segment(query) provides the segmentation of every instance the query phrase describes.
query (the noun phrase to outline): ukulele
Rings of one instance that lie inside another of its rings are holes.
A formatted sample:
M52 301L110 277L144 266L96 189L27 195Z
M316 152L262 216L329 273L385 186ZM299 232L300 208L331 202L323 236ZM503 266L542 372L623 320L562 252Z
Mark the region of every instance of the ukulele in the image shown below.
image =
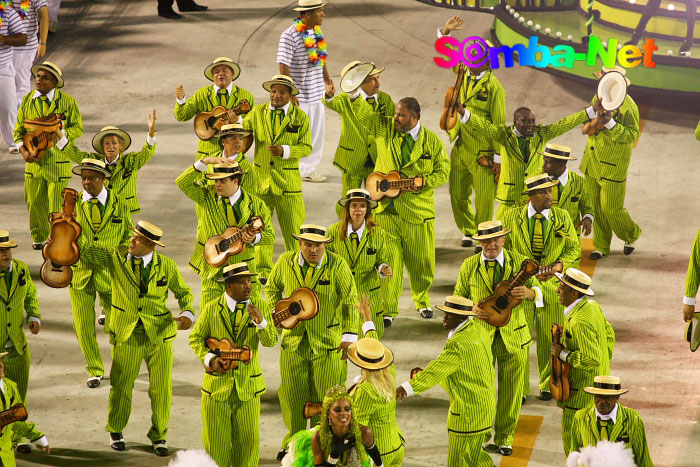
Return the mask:
M226 371L237 368L239 363L249 364L252 357L252 351L248 345L243 345L241 348L237 348L235 343L227 339L218 340L210 336L206 341L207 346L211 352L224 361L224 368ZM207 367L208 372L213 372L212 368Z
M379 172L374 172L369 175L365 183L366 187L369 192L371 197L374 201L378 201L386 197L391 198L396 198L407 188L414 187L418 189L422 189L424 185L424 179L422 174L415 177L405 178L397 171L393 171L386 174Z
M212 237L204 244L204 256L207 263L213 267L219 267L226 263L229 257L235 255L242 253L246 248L246 243L241 239L244 232L254 235L262 231L265 226L261 217L255 216L250 219L248 223L241 228L234 226L230 227L224 231L222 235Z
M25 129L30 130L24 135L23 140L24 145L32 156L38 160L42 158L46 149L50 149L54 146L53 135L56 131L62 129L62 121L66 119L65 114L52 114L45 117L31 120L25 120L24 125Z
M23 404L19 403L12 406L8 409L0 412L0 435L4 427L12 423L19 421L23 421L27 420L28 416L27 410Z
M195 132L200 139L206 141L212 139L220 129L223 126L230 123L235 123L238 119L239 115L251 111L250 103L244 99L237 106L232 109L227 109L222 106L216 106L209 112L201 112L194 117L194 128Z
M454 86L448 88L445 98L444 107L440 120L440 129L447 131L452 130L460 117L456 109L466 70L464 64L460 63L458 67L456 81Z
M275 306L275 310L272 314L274 325L278 327L282 327L286 329L292 329L301 321L312 319L316 316L319 310L320 306L319 300L314 291L306 287L302 287L295 290L289 298L280 300Z
M489 324L496 327L502 327L508 324L511 318L512 310L522 302L522 299L516 298L511 295L512 291L517 287L523 286L532 275L549 274L556 272L560 272L564 269L562 263L558 262L551 266L540 267L535 261L528 259L523 262L519 271L511 281L503 281L498 284L494 290L494 294L486 298L479 303L479 307L488 312L489 316L484 320Z
M62 195L64 201L61 213L55 212L50 214L49 219L51 226L51 233L47 242L42 249L42 254L45 260L41 268L41 279L47 285L54 288L64 288L71 283L73 274L71 266L78 262L80 253L77 241L82 232L81 226L75 219L75 206L79 195L77 191L70 188L63 188Z
M570 393L570 387L568 378L570 371L570 364L562 360L557 356L552 355L550 358L551 369L550 382L550 389L554 399L560 402L568 400ZM555 344L560 344L563 327L553 322L552 329L552 342Z
M304 405L303 411L303 415L306 420L318 415L321 415L323 408L323 403L319 402L307 401ZM356 383L348 388L348 393L352 394L352 392L358 383Z

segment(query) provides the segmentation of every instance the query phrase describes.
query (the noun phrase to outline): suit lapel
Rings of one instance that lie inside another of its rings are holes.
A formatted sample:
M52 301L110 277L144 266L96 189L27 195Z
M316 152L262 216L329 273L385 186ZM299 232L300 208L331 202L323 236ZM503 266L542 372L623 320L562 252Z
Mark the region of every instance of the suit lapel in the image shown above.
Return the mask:
M627 418L626 413L622 410L622 406L618 404L618 408L617 413L616 422L613 426L612 431L610 435L610 441L616 442L620 436L627 427Z
M242 198L240 201L239 206L240 216L238 220L237 226L242 227L247 224L252 214L251 201L250 197L246 196L245 192L242 192L241 196Z
M595 409L592 408L588 410L587 415L588 421L587 425L592 432L592 436L596 442L600 441L600 433L598 429L597 423L597 419Z
M106 204L100 225L100 228L96 230L99 232L106 227L108 221L111 217L114 210L115 200L113 193L109 190L108 195L107 204Z
M545 250L552 248L547 248L550 244L550 238L554 229L554 222L556 218L555 212L551 208L549 214L549 218L547 221L545 230L543 233L543 243L545 247ZM542 257L547 256L545 252Z
M154 251L153 254L152 262L150 270L149 279L149 283L154 280L160 267L161 261L161 260L158 253Z
M312 278L311 286L309 288L315 290L315 288L318 282L322 276L327 266L328 261L328 257L324 254L322 266L315 268Z
M225 205L221 197L213 193L216 201L217 209L213 210L213 211L210 215L214 216L213 222L217 225L217 229L221 234L229 227Z
M564 205L567 199L571 196L572 192L572 178L570 174L569 175L568 183L566 185L562 186L560 182L559 187L559 195L558 206L560 207Z
M218 101L218 96L216 88L212 85L208 94L209 100L212 106L212 109L220 105Z
M140 287L140 278L137 279L135 275L131 266L131 262L127 258L128 254L124 254L120 259L122 266L125 271L125 273L134 284L137 288Z
M17 262L14 260L12 260L12 270L11 281L10 286L8 290L8 294L6 303L9 303L18 286L19 278L21 271L19 271ZM0 279L0 280L4 280L4 278Z
M402 139L399 134L394 128L391 133L392 137L390 145L391 145L391 153L394 160L395 166L399 169L403 168L403 163L401 149L401 145Z
M511 127L511 132L510 136L507 141L508 151L509 154L515 154L520 159L523 164L525 164L525 160L524 156L521 152L520 147L518 143L518 138L512 130L515 127Z
M54 95L54 98L51 103L49 107L48 115L53 114L51 113L56 113L61 96L61 93L57 88Z
M523 241L531 255L532 253L532 247L530 239L529 225L528 210L528 203L521 209L519 226L521 230L523 237Z
M273 141L272 115L271 106L269 102L265 104L262 112L263 118L263 125L268 137L268 141Z
M480 91L488 80L490 76L490 73L488 73L481 79L477 81L477 82L472 88L471 92L467 95L466 100L468 101Z
M487 272L487 269L483 261L483 258L479 258L478 264L477 269L478 267L478 272L483 282L490 293L493 293L493 285Z
M305 287L304 279L301 274L301 269L299 265L299 260L301 255L300 251L290 258L290 265L293 272L298 282L300 287ZM294 291L287 291L288 297Z
M415 163L421 157L422 153L423 142L425 138L425 128L421 127L418 138L414 145L409 161L406 165L407 167Z
M226 298L222 295L219 301L220 306L219 311L222 321L231 339L235 341L236 336L234 334L232 328L232 324L230 318L230 314L231 314L226 301Z
M237 342L241 341L240 336L244 329L246 329L251 320L252 319L248 313L244 310L243 315L238 327L238 331L235 337L236 341ZM251 303L249 300L249 304ZM246 309L247 311L247 308L247 304Z

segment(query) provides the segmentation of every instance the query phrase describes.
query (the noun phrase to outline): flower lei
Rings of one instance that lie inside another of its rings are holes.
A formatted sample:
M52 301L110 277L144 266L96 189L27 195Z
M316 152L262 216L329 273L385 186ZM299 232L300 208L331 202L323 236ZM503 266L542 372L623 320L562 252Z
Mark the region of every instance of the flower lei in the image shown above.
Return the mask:
M5 11L6 5L4 2L0 1L0 27L2 26L3 20L5 16Z
M327 57L327 45L320 26L315 26L312 31L302 22L301 15L295 19L296 31L301 33L304 44L306 48L311 63L316 66L323 67L325 64ZM315 37L312 36L313 33Z
M19 14L23 22L29 11L30 7L30 1L22 1L20 7L17 11Z

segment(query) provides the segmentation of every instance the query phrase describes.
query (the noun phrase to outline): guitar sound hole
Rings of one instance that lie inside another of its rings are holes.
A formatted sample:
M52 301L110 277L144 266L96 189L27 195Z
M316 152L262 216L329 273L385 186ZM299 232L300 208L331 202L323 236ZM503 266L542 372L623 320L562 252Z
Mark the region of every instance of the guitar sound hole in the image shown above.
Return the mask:
M220 251L227 251L229 247L229 240L225 239L219 243L219 247Z
M389 181L387 180L383 180L379 183L379 187L380 191L385 192L389 190Z
M217 121L217 117L213 116L212 116L207 119L207 126L211 128L213 128Z
M301 309L301 307L299 303L297 302L292 302L289 307L289 311L291 315L297 315L300 313Z
M501 296L497 298L496 302L496 306L499 310L503 310L507 308L509 304L509 300L504 296Z

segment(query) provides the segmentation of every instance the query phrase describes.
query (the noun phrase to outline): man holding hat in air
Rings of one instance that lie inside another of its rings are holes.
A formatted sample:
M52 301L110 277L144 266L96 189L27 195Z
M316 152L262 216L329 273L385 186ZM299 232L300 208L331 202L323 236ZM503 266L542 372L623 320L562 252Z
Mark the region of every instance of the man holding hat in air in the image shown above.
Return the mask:
M139 221L133 229L130 239L115 246L107 247L93 243L81 249L81 261L93 265L101 265L109 274L112 285L113 310L108 322L113 360L110 375L110 386L108 420L106 428L110 435L110 445L114 450L121 451L127 449L122 434L131 413L132 392L142 361L146 362L150 384L148 392L152 409L152 426L148 433L156 455L165 457L168 453L166 441L172 396L172 371L173 357L172 342L179 330L189 329L194 321L193 296L190 288L185 282L174 260L155 251L155 246L166 247L161 241L163 230L147 221ZM176 319L166 307L169 289L178 301L181 313Z
M487 445L486 449L491 452L498 452L507 456L512 454L513 439L523 400L527 393L523 393L523 385L529 385L528 364L528 351L532 338L526 322L525 313L525 305L521 304L514 308L509 323L502 327L497 328L481 320L475 322L486 330L494 358L498 365L498 394L494 427L494 444ZM455 289L454 295L470 299L477 303L494 294L497 285L504 280L511 280L519 272L521 264L527 259L524 255L503 249L506 237L511 231L503 228L502 221L496 220L479 224L477 233L473 238L478 241L482 249L481 253L467 258L462 265ZM543 306L541 284L535 277L530 277L524 285L513 289L512 296L519 299L535 301L535 306L540 310ZM476 304L471 310L484 318L489 315Z
M494 381L495 377L491 349L491 340L485 328L476 324L472 318L478 314L472 309L473 304L472 300L457 296L446 297L444 306L438 305L438 309L444 312L443 327L449 332L447 342L441 354L410 380L405 382L396 389L397 400L402 401L407 397L424 392L440 383L450 395L450 406L447 426L449 440L448 467L494 467L493 461L482 447L485 435L490 434L494 419L496 403Z
M357 334L360 328L360 316L355 307L358 301L357 289L349 266L343 258L326 250L326 244L332 241L325 227L305 223L294 237L298 240L299 250L285 252L277 260L268 279L265 291L269 301L273 305L283 298L288 297L297 289L303 287L311 288L318 297L320 307L317 315L312 319L299 322L294 328L282 330L280 364L281 382L278 394L285 424L288 431L282 443L282 450L278 455L278 461L284 457L289 440L295 433L306 428L307 423L303 416L304 402L321 400L329 388L338 384L344 384L347 377L347 364L344 360L347 347L358 339ZM312 419L312 426L318 422L318 416Z
M588 298L594 295L591 285L592 281L589 276L575 268L568 268L564 274L555 273L560 282L557 292L559 303L565 307L564 313L563 332L560 344L551 343L551 355L569 363L571 367L568 379L571 390L569 398L565 401L557 403L562 410L562 435L565 453L567 457L572 448L571 429L575 411L589 407L593 404L593 398L581 389L593 384L593 380L596 375L607 375L610 371L610 361L613 355L615 343L615 332L605 317L598 303Z
M204 69L204 74L207 79L213 82L213 85L199 88L191 98L185 99L185 92L183 84L176 88L176 105L174 109L175 118L180 122L188 121L201 112L208 112L217 106L222 106L228 109L232 109L239 105L243 100L247 100L252 108L254 104L254 99L252 93L232 83L240 76L240 66L229 57L219 57ZM212 155L220 150L218 136L208 140L200 140L196 160Z
M574 417L571 432L571 451L578 451L585 446L593 446L602 440L608 440L612 442L624 442L627 448L631 449L634 454L635 465L639 467L654 467L650 456L643 422L639 414L636 410L623 406L619 402L619 397L629 391L621 388L621 382L620 377L600 375L594 378L593 386L584 388L585 392L594 396L594 406L577 411Z
M241 121L235 123L223 125L217 133L217 138L219 138L220 150L212 154L212 157L222 157L238 163L244 173L242 183L249 187L255 187L254 166L245 155L253 142L252 131L244 129ZM213 171L213 167L209 166L206 172L210 173Z
M506 249L518 253L544 266L552 266L558 262L563 263L564 269L577 266L581 256L581 246L573 224L567 212L562 209L552 206L552 187L558 183L545 173L528 178L525 182L529 201L524 207L515 207L507 211L503 220L504 227L513 231L506 239ZM540 399L551 400L551 394L549 386L549 377L551 370L549 363L551 340L551 328L553 323L564 323L563 307L557 301L556 290L557 286L552 280L553 274L538 277L543 286L544 307L534 311L532 307L526 308L526 316L530 330L536 329L537 343L537 357L540 379ZM525 388L525 394L529 393L529 383Z
M61 69L50 61L32 66L32 72L35 77L36 90L24 96L18 112L14 133L14 141L26 163L24 196L29 213L30 230L33 241L32 249L40 250L51 231L47 216L52 212L60 212L63 201L61 194L70 179L70 162L62 150L70 141L74 141L83 134L82 118L75 99L61 90L64 84ZM64 114L63 129L52 136L57 141L55 146L45 151L41 160L31 155L22 141L27 131L24 125L25 120L42 118L54 114Z
M277 343L278 335L272 320L271 308L259 293L254 295L251 280L256 274L250 271L246 263L238 263L224 267L222 276L218 281L225 283L225 292L219 299L202 309L200 316L190 336L190 346L204 366L206 371L202 385L202 440L205 450L220 466L255 467L259 466L260 430L260 398L266 391L258 352L259 344L272 348ZM211 351L206 342L210 337L219 340L228 339L237 349L248 345L252 359L246 364L239 362L237 367L229 369L229 364L237 362L226 361Z

